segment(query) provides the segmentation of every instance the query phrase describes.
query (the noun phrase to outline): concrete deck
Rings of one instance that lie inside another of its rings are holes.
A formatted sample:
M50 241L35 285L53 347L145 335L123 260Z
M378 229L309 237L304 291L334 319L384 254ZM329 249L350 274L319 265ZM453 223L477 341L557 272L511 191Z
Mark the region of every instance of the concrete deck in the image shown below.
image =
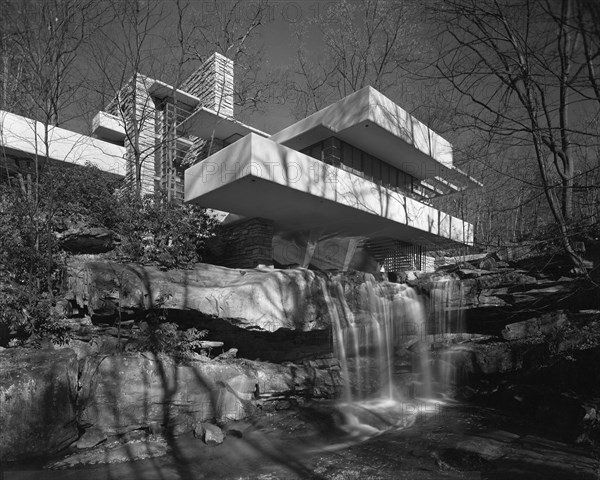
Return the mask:
M372 237L388 237L412 243L443 248L458 244L473 244L472 225L395 191L390 190L363 178L332 166L255 134L250 134L185 171L185 201L249 217L263 217L294 230L313 230L326 233Z

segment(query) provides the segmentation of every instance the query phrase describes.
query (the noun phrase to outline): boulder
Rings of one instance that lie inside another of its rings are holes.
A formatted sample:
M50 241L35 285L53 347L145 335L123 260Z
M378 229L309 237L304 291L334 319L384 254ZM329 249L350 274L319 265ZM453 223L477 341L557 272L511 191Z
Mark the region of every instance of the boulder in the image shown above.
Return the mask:
M53 454L75 441L78 436L75 407L75 397L77 389L77 356L71 349L54 350L8 349L0 353L0 458L6 461L22 459Z
M221 429L216 425L209 423L202 423L199 433L194 432L195 436L202 438L203 442L208 445L217 445L222 444L225 438L225 435Z

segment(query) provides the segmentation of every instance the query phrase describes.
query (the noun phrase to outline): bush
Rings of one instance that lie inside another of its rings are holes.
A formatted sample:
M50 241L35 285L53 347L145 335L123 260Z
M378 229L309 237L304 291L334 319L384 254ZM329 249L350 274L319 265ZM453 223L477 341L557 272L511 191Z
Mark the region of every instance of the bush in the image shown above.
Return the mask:
M206 355L202 347L202 343L201 339L207 335L208 330L199 330L192 328L185 330L179 330L175 323L167 322L158 324L154 322L149 323L145 322L140 324L140 329L134 344L134 349L140 351L150 351L157 354L162 353L181 360L192 359L196 353Z
M141 199L126 193L115 195L119 181L96 168L54 164L43 172L37 183L23 176L10 179L12 183L0 184L0 321L21 337L34 335L36 339L45 336L59 343L67 341L68 329L54 313L52 308L61 290L62 274L66 256L57 240L57 234L75 223L110 228L120 236L121 242L117 252L125 260L144 263L155 263L167 268L184 267L201 260L206 239L211 236L216 222L206 211L200 208L167 201L164 195Z
M118 249L121 256L130 261L142 263L156 263L166 268L185 267L202 260L206 240L212 236L216 223L215 219L203 209L192 205L185 205L167 201L166 196L161 193L152 197L136 198L130 195L124 195L119 198L119 206L116 218L118 219L113 228L121 236L121 244Z

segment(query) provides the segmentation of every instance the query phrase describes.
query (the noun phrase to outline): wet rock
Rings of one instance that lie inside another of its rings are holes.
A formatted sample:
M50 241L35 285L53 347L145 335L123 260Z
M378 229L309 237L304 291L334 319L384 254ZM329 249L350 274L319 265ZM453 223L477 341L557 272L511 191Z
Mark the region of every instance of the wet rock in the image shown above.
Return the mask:
M77 387L77 357L71 349L53 350L39 350L14 348L0 352L0 459L7 461L53 454L75 441L78 436L74 406Z
M470 342L452 347L447 353L447 359L457 371L467 374L486 375L513 372L521 369L531 364L535 364L536 358L541 358L547 354L547 347L540 343L534 343L519 341L510 342L498 341L484 341L482 342Z
M213 424L207 423L203 423L201 426L201 433L197 436L201 438L205 444L210 445L217 445L222 444L225 438L225 435L221 429L217 426Z
M507 325L503 331L502 329L502 337L507 340L513 340L544 335L559 327L565 323L567 319L566 313L561 311L551 312L540 317Z
M587 455L583 450L575 448L561 442L552 441L532 435L522 437L508 432L504 435L498 435L482 433L459 440L450 451L458 451L467 456L476 456L488 462L487 471L494 472L494 478L525 478L590 479L597 478L596 473L598 466L597 460ZM450 457L446 450L444 458ZM458 459L458 455L453 455L453 459ZM459 464L458 467L466 467Z
M507 444L504 442L489 438L484 438L478 437L465 440L458 443L456 447L459 450L475 454L487 460L496 460L506 455L508 451Z
M94 447L107 439L106 434L99 429L94 427L90 427L92 428L87 429L77 442L75 446L79 449L86 449Z
M163 437L156 436L152 436L147 439L130 441L131 442L123 443L117 441L106 444L99 445L93 448L70 455L61 460L50 463L44 468L57 469L69 468L81 465L109 464L135 461L163 456L167 454L168 450L168 445Z

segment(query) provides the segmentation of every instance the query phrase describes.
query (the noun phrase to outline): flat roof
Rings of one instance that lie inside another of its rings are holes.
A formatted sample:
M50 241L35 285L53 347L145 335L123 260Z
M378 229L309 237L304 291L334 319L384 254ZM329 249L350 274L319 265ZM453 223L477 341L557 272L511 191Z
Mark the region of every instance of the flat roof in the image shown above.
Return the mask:
M174 87L164 82L158 80L152 79L152 82L148 88L148 92L153 96L160 98L174 97L178 101L192 107L197 106L200 102L199 98L189 93Z
M297 150L301 150L327 138L333 136L342 140L421 180L441 178L449 182L459 190L466 188L481 186L480 182L469 176L453 165L453 156L452 147L450 143L375 89L368 86L276 133L270 137L273 141Z

